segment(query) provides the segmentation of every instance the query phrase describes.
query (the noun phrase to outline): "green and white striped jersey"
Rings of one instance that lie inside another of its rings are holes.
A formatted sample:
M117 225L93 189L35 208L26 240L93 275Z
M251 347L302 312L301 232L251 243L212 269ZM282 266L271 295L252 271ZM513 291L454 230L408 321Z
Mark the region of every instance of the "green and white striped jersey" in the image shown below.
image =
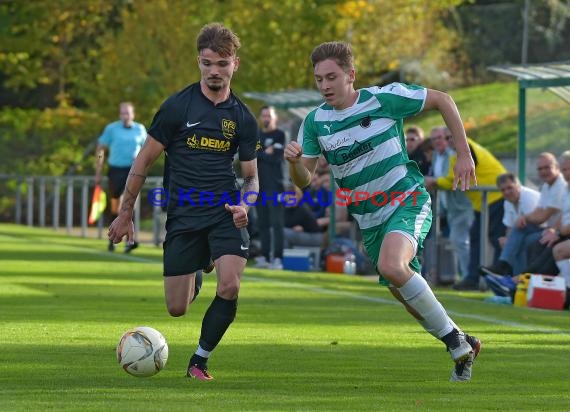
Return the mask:
M423 178L415 162L409 160L405 147L405 138L403 130L403 119L419 113L423 109L427 93L426 87L393 83L380 88L376 86L360 89L358 99L351 107L338 111L325 103L308 113L299 130L298 142L302 145L304 157L314 158L323 154L328 162L338 187L337 194L349 195L353 201L348 206L348 210L358 222L361 229L366 230L384 223L401 203L393 198L404 200L419 184L423 184ZM364 201L355 202L357 191L361 199L367 194L371 197Z

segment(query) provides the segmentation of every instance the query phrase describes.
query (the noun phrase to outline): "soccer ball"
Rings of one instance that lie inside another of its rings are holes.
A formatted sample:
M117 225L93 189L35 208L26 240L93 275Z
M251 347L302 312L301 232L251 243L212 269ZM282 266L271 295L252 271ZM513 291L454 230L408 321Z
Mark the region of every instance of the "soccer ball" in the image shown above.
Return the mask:
M144 326L140 326L125 332L118 343L116 350L117 359L122 368L128 373L134 376L141 377L148 377L154 375L164 368L168 357L168 346L165 339L161 333L150 327Z

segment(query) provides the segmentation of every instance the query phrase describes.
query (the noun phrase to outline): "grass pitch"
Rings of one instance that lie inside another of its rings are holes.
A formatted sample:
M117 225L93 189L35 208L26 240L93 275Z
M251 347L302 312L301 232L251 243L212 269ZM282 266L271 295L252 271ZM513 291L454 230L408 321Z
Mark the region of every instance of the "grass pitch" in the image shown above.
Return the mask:
M70 410L79 411L302 410L376 411L381 410L537 410L560 411L569 409L570 313L485 304L482 293L460 293L441 288L435 292L458 324L485 342L470 383L448 383L452 362L441 344L422 330L385 289L367 279L340 275L245 269L237 317L209 362L215 382L199 382L184 378L186 364L198 341L202 316L215 293L215 275L206 275L202 293L184 318L170 318L164 307L160 248L142 246L130 255L107 253L105 240L71 238L48 229L36 229L0 224L0 411ZM153 378L136 378L124 373L115 360L115 346L125 329L144 324L160 330L169 342L170 356L165 369Z

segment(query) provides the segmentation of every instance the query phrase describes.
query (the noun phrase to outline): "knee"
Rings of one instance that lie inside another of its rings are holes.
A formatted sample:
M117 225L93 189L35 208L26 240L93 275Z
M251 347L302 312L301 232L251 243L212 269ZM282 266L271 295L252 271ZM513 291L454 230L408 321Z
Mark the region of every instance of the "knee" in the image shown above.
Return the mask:
M187 310L187 305L185 304L171 303L167 303L167 310L169 314L173 317L179 317L185 315L185 314Z
M378 269L381 274L389 280L395 277L399 277L406 274L411 270L402 262L391 259L384 259L378 263Z
M230 300L237 298L239 292L240 286L239 280L235 278L235 280L220 282L217 289L217 294L221 297L225 299Z

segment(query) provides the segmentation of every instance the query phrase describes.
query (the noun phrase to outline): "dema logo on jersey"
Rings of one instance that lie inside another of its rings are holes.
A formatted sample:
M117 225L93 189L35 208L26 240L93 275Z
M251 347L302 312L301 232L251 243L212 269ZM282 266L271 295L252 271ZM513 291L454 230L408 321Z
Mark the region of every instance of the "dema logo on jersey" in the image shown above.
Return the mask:
M190 149L199 150L207 150L223 152L231 150L231 140L236 136L236 122L226 119L222 119L221 125L221 136L219 133L215 133L218 137L210 136L199 136L195 134L187 138L186 143Z
M222 151L226 151L230 150L231 142L229 141L220 140L216 138L207 136L198 137L195 133L193 136L187 138L186 145L191 149L205 150Z

